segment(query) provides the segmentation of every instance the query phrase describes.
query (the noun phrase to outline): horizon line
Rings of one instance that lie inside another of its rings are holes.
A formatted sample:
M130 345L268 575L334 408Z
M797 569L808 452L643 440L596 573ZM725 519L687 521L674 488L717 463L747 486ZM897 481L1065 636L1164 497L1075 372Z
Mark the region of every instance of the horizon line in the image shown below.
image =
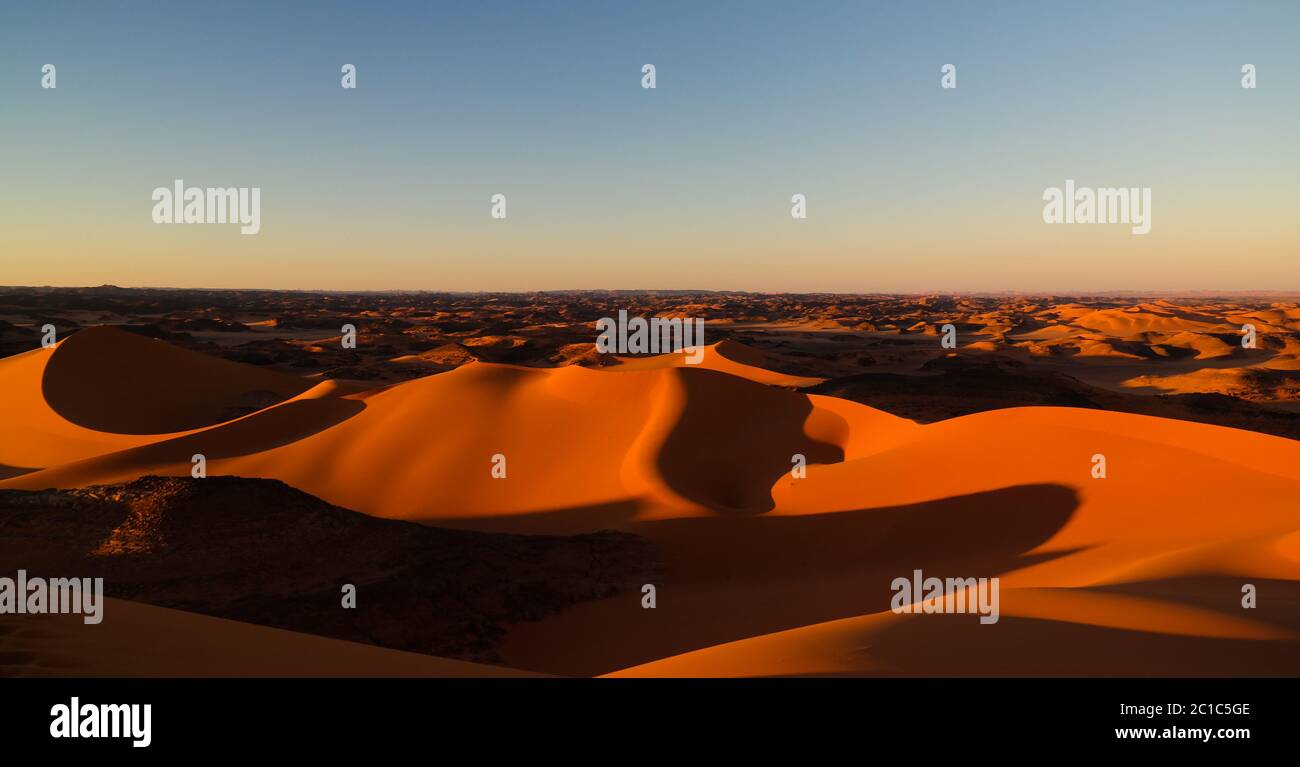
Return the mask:
M833 291L803 290L795 291L687 288L569 288L525 290L493 289L458 290L418 288L347 289L327 288L305 288L119 285L110 283L95 285L0 285L0 291L23 290L100 290L147 291L243 292L359 295L365 294L410 295L472 295L603 294L752 295L920 297L938 295L961 296L1158 296L1169 297L1198 296L1283 296L1300 298L1300 289L1213 289L1207 288L1161 289L1126 288L1122 289L952 289Z

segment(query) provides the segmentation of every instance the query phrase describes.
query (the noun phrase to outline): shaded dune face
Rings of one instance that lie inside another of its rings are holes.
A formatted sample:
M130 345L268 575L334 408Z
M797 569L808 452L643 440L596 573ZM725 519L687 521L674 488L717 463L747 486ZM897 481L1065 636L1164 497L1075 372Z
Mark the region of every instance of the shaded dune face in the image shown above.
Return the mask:
M35 471L36 469L24 467L9 466L0 464L0 480L23 475Z
M1211 610L1190 610L1161 599L1113 598L1087 589L1012 590L1002 587L1003 614L995 627L984 626L964 615L901 616L882 611L718 644L613 672L609 676L639 677L800 675L805 676L1127 676L1209 675L1296 676L1294 610L1270 610L1269 622L1225 616L1242 611L1228 599ZM1230 596L1240 586L1236 578L1197 579L1196 593L1216 591ZM1261 590L1295 602L1294 583L1262 580L1256 584ZM1274 624L1290 620L1290 631L1279 631ZM1153 586L1167 592L1171 583L1161 582Z
M167 474L189 475L193 456L202 455L214 464L294 444L320 431L343 421L364 410L364 403L349 399L331 398L291 401L244 418L208 429L163 438L158 441L87 459L49 470L37 476L49 483L41 486L80 486L91 483L77 479L96 476L121 480L142 476L141 467L154 467Z
M684 371L680 377L682 409L659 453L658 463L662 478L672 490L690 501L719 511L766 512L775 507L769 490L774 483L792 470L792 455L803 455L808 463L833 463L844 459L842 446L808 437L804 429L815 410L809 397L761 387L736 387L733 378L710 371ZM824 414L829 432L847 433L847 424L835 414ZM710 445L709 452L701 454L699 445Z
M75 333L63 340L49 357L41 383L45 403L63 419L92 430L122 434L156 434L184 431L209 426L276 404L309 388L301 379L184 350L169 344L102 325Z
M681 368L695 370L710 370L747 380L779 387L799 387L815 385L825 380L817 377L799 376L777 372L772 369L776 364L789 364L788 360L775 358L756 349L737 342L726 340L695 349L691 358L696 362L687 362L688 356L682 353L672 353L646 357L626 358L615 358L617 372L671 368Z
M701 366L682 365L678 354L601 367L532 368L473 362L443 373L363 392L332 383L270 383L247 366L212 368L198 355L112 331L89 329L58 346L0 360L0 386L17 406L0 418L0 488L41 489L128 481L147 474L189 476L192 454L208 456L208 474L276 479L337 506L376 516L487 531L570 534L615 529L642 535L663 554L657 610L643 610L637 596L592 600L505 630L499 656L507 666L552 673L645 675L1127 673L1172 674L1257 673L1300 674L1300 442L1255 432L1156 417L1069 407L1012 407L919 424L846 399L788 390L789 376L765 376L761 357L724 348ZM890 581L917 568L939 577L1000 577L1002 620L988 627L971 616L915 616L890 613ZM221 413L255 390L278 391L281 401L223 421ZM151 397L124 393L125 382L180 389ZM1242 584L1259 588L1258 608L1242 609ZM1106 455L1107 478L1092 478L1092 456ZM807 477L791 476L793 455L806 456ZM492 476L495 456L504 457L506 477ZM121 377L109 361L132 360ZM954 387L970 372L954 369Z
M572 610L550 626L519 626L503 653L513 664L527 668L549 668L567 674L598 674L638 664L645 658L664 658L749 637L889 610L892 578L911 575L913 568L940 575L1003 573L1069 554L1037 551L1069 522L1079 505L1074 490L1054 484L1020 486L906 504L807 515L733 514L648 521L628 528L658 544L668 574L661 593L672 598L672 608L652 615L655 630L620 636L620 641L566 649L559 636L608 631L613 624L645 625L647 618L638 605ZM721 667L693 673L719 674Z

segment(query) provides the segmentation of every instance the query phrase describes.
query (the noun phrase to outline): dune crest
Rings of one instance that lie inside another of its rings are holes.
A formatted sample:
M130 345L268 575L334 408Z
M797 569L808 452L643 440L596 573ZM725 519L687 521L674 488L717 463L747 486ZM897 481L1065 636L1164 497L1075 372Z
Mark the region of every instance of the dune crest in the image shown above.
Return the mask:
M702 358L697 364L688 364L684 353L664 354L640 358L617 357L618 364L610 369L618 372L637 371L678 367L713 370L755 382L779 387L796 388L815 385L826 380L818 377L789 375L769 369L774 361L771 355L736 341L725 340L703 347L700 351Z

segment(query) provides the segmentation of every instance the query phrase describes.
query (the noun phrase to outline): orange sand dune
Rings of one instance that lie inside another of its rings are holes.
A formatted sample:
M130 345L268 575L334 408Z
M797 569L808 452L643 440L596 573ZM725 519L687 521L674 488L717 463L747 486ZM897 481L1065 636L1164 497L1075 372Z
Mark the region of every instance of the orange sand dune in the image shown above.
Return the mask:
M1242 430L1121 413L1044 406L990 411L923 426L847 400L801 394L753 380L755 367L718 354L714 369L679 365L674 355L601 369L542 369L480 363L381 389L361 393L327 385L236 420L147 440L72 427L38 398L42 367L23 354L0 367L5 388L25 395L51 455L65 433L82 441L63 464L0 481L8 488L68 487L127 479L147 473L188 474L193 453L208 455L208 473L277 478L329 502L372 514L489 529L556 533L617 527L644 535L660 546L666 566L656 610L641 610L638 595L589 602L511 630L500 651L508 666L560 673L692 673L749 675L783 673L1300 673L1295 604L1300 592L1300 442ZM889 612L889 581L916 568L941 576L1001 577L1005 595L1002 622L983 627L970 616L898 616ZM0 464L32 466L21 437L32 417L6 414ZM191 375L184 358L136 359L131 377ZM1260 608L1246 611L1237 604L1245 581L1260 585ZM79 351L109 357L120 334L100 334L98 348ZM809 464L806 479L790 476L795 453ZM1106 456L1107 478L1091 478L1095 454ZM506 456L507 477L493 478L493 455Z
M392 358L390 362L398 362L431 363L438 366L453 367L474 361L478 358L464 345L456 343L449 343L419 354L403 355Z
M1055 350L1076 350L1079 356L1084 357L1138 360L1169 355L1169 350L1162 347L1182 348L1195 352L1194 359L1213 359L1233 356L1239 349L1208 333L1187 331L1167 332L1138 328L1165 327L1170 323L1164 321L1142 324L1140 320L1127 317L1128 323L1103 322L1109 329L1105 335L1091 327L1059 325L1052 325L1014 336L1014 346L1022 346L1033 352L1043 353ZM979 341L967 347L973 349L995 350L997 345Z
M101 325L78 332L60 342L48 356L41 383L46 404L66 420L98 431L132 434L154 434L183 431L215 424L282 401L311 387L302 379L185 350L170 344Z
M1294 309L1272 309L1268 310L1260 310L1228 315L1227 320L1238 325L1249 323L1254 324L1258 327L1296 330L1300 330L1300 310Z
M1067 325L1050 325L1023 333L1014 334L1012 338L1030 341L1056 340L1063 338L1076 336L1085 332Z
M1246 617L1156 600L1078 589L1006 589L1001 592L1001 615L998 624L983 626L971 615L897 615L888 611L822 623L714 646L613 672L610 677L755 676L796 675L821 676L907 676L1034 675L1073 676L1162 675L1172 666L1185 674L1212 667L1218 673L1266 675L1294 666L1296 634Z
M53 349L37 349L0 360L0 395L4 398L5 408L0 421L0 464L14 467L41 468L56 465L153 441L153 437L116 434L93 430L73 423L55 412L47 402L41 385L46 365L53 353ZM89 389L94 380L87 382Z
M1085 340L1079 342L1077 346L1079 356L1088 357L1100 357L1134 359L1141 359L1141 355L1126 351L1123 351L1112 342L1097 340Z
M869 652L873 637L852 633L833 654L815 642L807 652L780 644L745 645L728 661L708 650L697 665L670 665L628 673L770 674L775 673L1148 673L1153 674L1300 673L1300 611L1300 442L1242 431L1140 416L1062 408L1020 408L973 415L910 430L870 456L811 468L805 480L786 479L772 488L776 508L767 515L708 520L667 520L628 527L662 545L671 579L660 587L661 607L652 618L640 617L634 605L583 605L540 626L519 626L503 654L514 665L592 673L836 619L887 612L890 580L918 568L944 576L999 575L1004 593L1003 620L998 626L961 623L959 635L947 616L911 616L882 656ZM560 637L585 633L619 637L580 654L564 652ZM1268 597L1254 610L1243 610L1238 600L1247 581ZM1084 590L1129 590L1137 600L1078 598ZM969 642L981 652L963 669L945 665ZM1092 480L1089 470L1095 452L1107 456L1108 478ZM615 628L626 622L643 628L626 636ZM1035 589L1032 605L1020 597Z
M1220 393L1249 400L1262 401L1282 400L1291 401L1300 396L1300 374L1293 372L1298 366L1289 363L1287 358L1274 358L1274 364L1228 368L1205 368L1186 373L1165 376L1155 375L1138 376L1123 382L1126 387L1151 387L1165 392L1182 393Z
M526 676L527 672L383 648L239 622L116 599L106 599L103 613L113 618L89 629L77 615L0 616L0 677L72 676L189 677L195 676L284 677L483 677Z
M1196 351L1196 359L1212 359L1234 355L1239 347L1231 346L1215 336L1188 332L1181 332L1169 336L1156 339L1158 343L1176 347L1192 349Z
M671 367L615 373L576 367L541 369L474 363L448 372L368 393L294 400L227 424L13 478L3 485L17 488L72 487L153 473L189 474L193 454L206 455L209 473L278 478L334 503L380 516L427 520L519 514L630 501L647 502L673 513L698 514L710 509L765 511L771 507L769 487L791 468L791 456L801 452L810 463L835 461L872 439L873 423L880 424L880 435L912 426L910 422L850 403L783 391L705 369ZM492 456L506 456L507 479L492 477ZM706 443L716 452L701 462L698 450ZM860 426L850 430L845 413L852 414Z
M1183 311L1177 312L1149 305L1130 308L1091 310L1072 319L1072 323L1077 326L1123 338L1127 338L1150 332L1176 333L1186 331L1202 331L1235 332L1240 329L1210 316L1193 315Z
M8 406L0 424L0 465L36 469L66 464L156 442L167 437L226 421L300 394L311 398L308 381L180 349L169 344L105 326L82 330L49 349L38 349L0 360L0 390ZM332 382L322 385L325 391L336 387Z
M620 363L615 369L619 371L632 371L678 367L713 370L760 383L776 386L796 388L815 385L824 381L824 378L787 375L767 369L775 360L775 356L738 342L727 340L704 347L702 359L698 363L686 364L687 353L665 354L651 357L631 358L619 358Z

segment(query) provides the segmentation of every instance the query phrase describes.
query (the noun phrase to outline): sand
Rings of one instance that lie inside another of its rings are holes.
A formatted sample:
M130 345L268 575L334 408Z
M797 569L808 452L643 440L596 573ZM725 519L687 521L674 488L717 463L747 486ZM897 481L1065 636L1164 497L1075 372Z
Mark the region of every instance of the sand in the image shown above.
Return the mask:
M255 677L493 677L529 675L525 672L343 641L109 598L104 610L114 618L90 629L77 616L59 615L28 616L0 615L0 645L4 650L0 676Z
M0 481L0 488L76 487L155 474L189 475L193 453L206 454L209 473L276 478L334 504L377 516L488 530L555 534L619 528L646 536L662 549L667 566L654 611L641 609L639 595L590 602L512 629L501 649L507 666L559 674L696 675L844 674L1300 674L1300 442L1243 430L1139 415L1060 407L1007 408L922 425L855 402L791 390L796 383L738 351L713 348L704 366L682 366L679 354L599 368L533 368L474 361L447 372L377 389L284 382L254 375L255 367L215 370L196 356L107 330L82 332L57 347L0 361L0 386L23 404L0 419L0 463L32 469ZM971 616L899 616L889 612L890 580L915 568L943 575L1001 578L1003 620L983 627ZM44 381L128 354L134 386L165 382L159 409L135 408L108 372L66 385L52 402ZM1076 323L1166 333L1169 309L1137 313L1079 311ZM213 424L222 408L243 401L251 386L284 399L253 413ZM1242 584L1258 586L1259 608L1240 607ZM809 463L806 479L789 474L796 453ZM1093 455L1106 456L1107 478L1093 479ZM497 453L508 460L505 479L491 474ZM175 391L200 382L202 397ZM84 423L111 409L113 419Z

